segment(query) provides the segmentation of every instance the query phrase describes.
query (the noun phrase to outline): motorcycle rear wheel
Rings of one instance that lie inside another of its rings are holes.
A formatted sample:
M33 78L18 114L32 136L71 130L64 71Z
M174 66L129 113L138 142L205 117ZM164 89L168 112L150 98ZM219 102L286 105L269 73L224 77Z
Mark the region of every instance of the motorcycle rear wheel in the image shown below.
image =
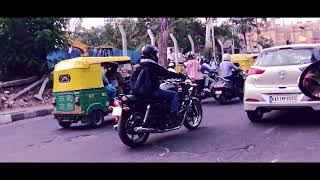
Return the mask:
M141 145L145 143L149 136L149 133L138 133L134 132L134 128L137 127L141 126L143 122L144 114L140 112L135 112L129 113L131 112L125 112L127 113L123 113L119 122L118 133L121 140L124 144L128 146L133 148ZM136 136L138 136L137 140L133 138Z

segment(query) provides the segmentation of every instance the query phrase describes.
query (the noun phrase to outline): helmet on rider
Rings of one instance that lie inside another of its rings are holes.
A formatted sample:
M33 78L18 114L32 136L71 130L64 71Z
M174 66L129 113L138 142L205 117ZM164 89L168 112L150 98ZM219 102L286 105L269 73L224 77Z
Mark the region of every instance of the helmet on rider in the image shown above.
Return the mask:
M230 61L231 60L231 56L228 54L223 54L222 59L222 60L226 60Z
M150 44L146 45L141 49L141 57L143 58L150 59L156 62L157 64L159 60L158 55L159 51L157 47L153 45L148 45Z
M191 51L187 53L187 60L195 59L195 54Z

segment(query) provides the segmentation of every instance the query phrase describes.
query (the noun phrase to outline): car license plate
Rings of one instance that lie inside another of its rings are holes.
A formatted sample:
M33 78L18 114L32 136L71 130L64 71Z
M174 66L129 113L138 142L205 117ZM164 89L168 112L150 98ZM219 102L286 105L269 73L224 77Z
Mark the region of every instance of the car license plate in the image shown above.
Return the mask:
M219 95L222 94L222 91L215 91L215 94Z
M122 108L120 107L114 107L112 113L113 116L120 116L122 112Z
M270 103L274 103L289 102L296 102L297 100L297 95L289 95L287 96L269 96L269 101Z

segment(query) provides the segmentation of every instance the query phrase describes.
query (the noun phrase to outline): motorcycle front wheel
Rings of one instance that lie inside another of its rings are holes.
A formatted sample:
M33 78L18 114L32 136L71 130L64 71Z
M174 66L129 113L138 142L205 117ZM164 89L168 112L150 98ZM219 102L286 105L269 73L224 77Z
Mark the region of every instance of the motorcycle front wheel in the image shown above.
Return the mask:
M192 130L196 129L200 124L202 120L202 107L199 101L194 100L191 105L192 106L187 109L185 120L184 118L184 125L187 129Z
M135 112L129 113L131 112L125 112L127 113L123 113L119 122L118 133L121 140L124 144L130 147L136 147L141 145L145 143L149 136L149 133L136 133L134 130L135 127L137 127L141 126L143 122L144 114L140 112Z

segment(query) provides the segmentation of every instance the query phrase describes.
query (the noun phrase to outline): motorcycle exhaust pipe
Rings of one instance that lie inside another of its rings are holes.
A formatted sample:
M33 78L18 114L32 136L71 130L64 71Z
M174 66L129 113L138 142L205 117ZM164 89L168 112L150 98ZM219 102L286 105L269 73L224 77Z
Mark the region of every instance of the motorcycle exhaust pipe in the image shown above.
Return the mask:
M178 126L173 128L162 130L150 128L136 127L134 129L135 132L138 133L162 133L170 131L179 129L182 125L180 125Z

